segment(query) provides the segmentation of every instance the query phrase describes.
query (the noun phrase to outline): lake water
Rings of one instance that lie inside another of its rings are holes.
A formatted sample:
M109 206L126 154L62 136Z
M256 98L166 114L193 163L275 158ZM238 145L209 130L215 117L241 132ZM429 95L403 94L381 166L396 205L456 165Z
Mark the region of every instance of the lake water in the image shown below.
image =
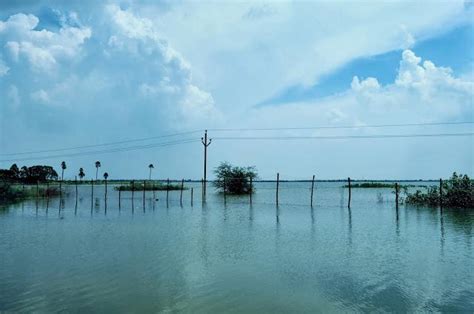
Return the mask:
M141 192L135 192L133 203L130 192L123 193L119 209L118 194L109 187L107 206L104 199L104 186L95 187L94 198L91 203L90 186L80 185L77 204L73 187L69 186L69 195L63 198L32 200L0 208L0 311L27 312L122 312L263 313L375 311L423 311L474 312L474 250L473 239L474 213L402 206L397 211L394 204L394 195L390 189L353 189L351 210L347 209L347 190L342 188L342 183L316 183L314 207L310 207L310 183L281 182L280 205L275 207L275 183L256 183L257 191L250 207L248 197L227 197L226 206L222 196L209 188L206 204L201 203L200 184L186 183L194 188L194 205L190 205L190 190L184 191L182 207L179 200L180 191L170 191L167 207L165 191L156 192L157 201L153 201L153 192L147 192L144 207Z

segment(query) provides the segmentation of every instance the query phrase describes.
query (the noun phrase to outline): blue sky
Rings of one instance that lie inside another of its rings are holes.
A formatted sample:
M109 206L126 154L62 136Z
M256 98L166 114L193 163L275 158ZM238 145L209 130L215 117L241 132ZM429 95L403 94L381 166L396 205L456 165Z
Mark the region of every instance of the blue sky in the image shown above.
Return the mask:
M473 121L474 48L473 7L470 1L370 2L251 2L59 1L5 1L0 4L0 145L0 167L9 167L13 160L23 158L18 164L58 164L65 159L71 167L66 176L73 177L81 166L92 176L94 160L100 159L111 177L146 177L148 163L156 163L157 177L198 178L202 176L202 146L199 142L200 132L173 137L103 146L107 148L117 148L118 152L81 154L94 148L14 155L8 154L91 145L205 129L297 127L452 122ZM321 178L437 178L455 171L474 174L472 137L349 140L233 141L221 139L226 136L322 136L473 132L472 124L397 128L328 129L264 131L209 131L215 140L210 147L209 169L224 160L243 165L255 165L264 179L273 177L278 170L287 179L305 178L315 173ZM159 145L179 138L196 142L127 151L131 145Z

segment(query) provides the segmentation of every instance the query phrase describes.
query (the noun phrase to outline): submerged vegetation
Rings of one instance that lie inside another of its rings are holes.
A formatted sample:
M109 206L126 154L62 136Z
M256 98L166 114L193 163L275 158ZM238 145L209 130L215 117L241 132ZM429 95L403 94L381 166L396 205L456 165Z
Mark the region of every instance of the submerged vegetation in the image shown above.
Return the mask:
M440 204L447 207L460 208L469 208L474 209L474 182L466 175L458 175L455 171L449 180L443 181L441 188L435 186L429 187L424 191L418 190L414 193L410 193L406 192L407 196L405 200L407 204L437 206Z
M215 187L223 192L233 194L249 194L254 192L253 184L251 184L251 180L254 180L257 176L257 172L255 167L243 167L233 166L229 163L223 161L214 171L216 176L216 180L214 182Z
M51 197L60 195L60 191L57 187L47 186L48 187L40 186L27 186L13 185L7 182L0 182L0 202L12 201L16 201L28 198L39 197Z

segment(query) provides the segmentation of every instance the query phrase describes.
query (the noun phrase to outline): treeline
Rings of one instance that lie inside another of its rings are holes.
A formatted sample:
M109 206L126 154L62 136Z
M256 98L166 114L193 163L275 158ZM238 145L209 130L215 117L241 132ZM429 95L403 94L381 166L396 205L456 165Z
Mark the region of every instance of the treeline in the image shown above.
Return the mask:
M44 165L37 165L29 167L25 166L18 168L17 164L13 164L9 169L0 169L0 180L4 182L13 183L19 183L32 184L37 182L41 182L40 183L58 179L58 174L53 167Z

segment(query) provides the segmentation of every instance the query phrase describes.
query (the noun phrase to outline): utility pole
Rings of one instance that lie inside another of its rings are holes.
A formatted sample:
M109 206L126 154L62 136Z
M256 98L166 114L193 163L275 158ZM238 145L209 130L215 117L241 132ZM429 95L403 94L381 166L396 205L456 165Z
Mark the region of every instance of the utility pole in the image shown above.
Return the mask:
M211 140L210 138L208 142L207 131L208 130L205 130L204 139L202 136L201 141L204 147L204 178L203 193L204 197L206 194L207 176L207 147L211 144L212 138Z

